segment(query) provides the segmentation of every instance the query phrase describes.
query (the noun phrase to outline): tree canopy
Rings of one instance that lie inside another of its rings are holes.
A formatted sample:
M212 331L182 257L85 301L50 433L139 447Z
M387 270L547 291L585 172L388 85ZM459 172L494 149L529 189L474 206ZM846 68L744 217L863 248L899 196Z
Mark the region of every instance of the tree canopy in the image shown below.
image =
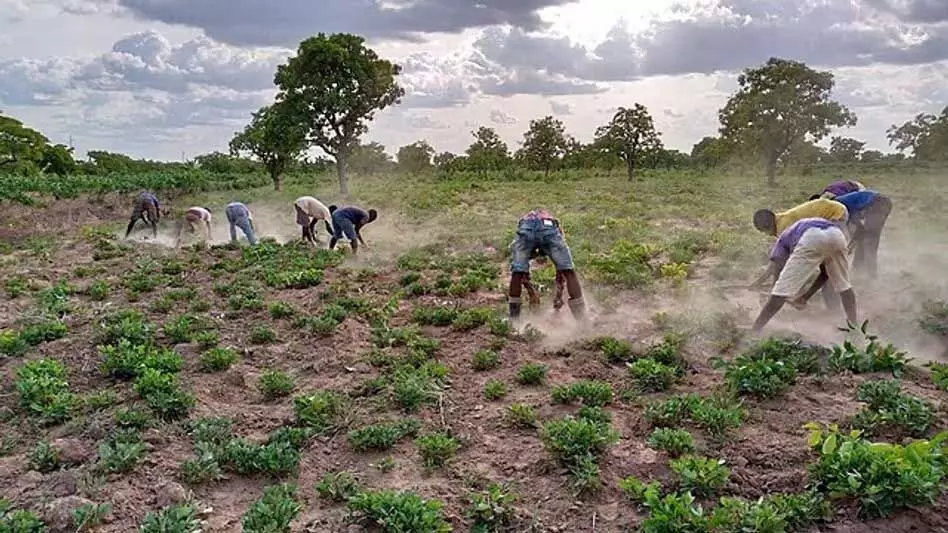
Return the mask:
M630 108L619 107L609 124L600 127L596 132L596 143L605 150L618 156L625 163L629 180L633 180L635 168L664 148L659 134L655 129L653 119L644 105L636 103Z
M569 140L566 134L564 124L550 115L530 122L529 128L524 134L522 146L517 153L517 159L523 162L528 169L535 170L541 170L548 174L552 168L560 162L567 152L569 145Z
M285 105L307 128L307 139L310 144L319 148L335 159L341 195L348 195L347 159L377 111L399 102L404 92L395 79L401 70L399 66L381 58L372 50L366 46L364 38L351 34L319 34L301 42L296 55L277 68L275 82L279 90L277 101Z
M243 153L250 153L264 164L277 191L281 186L281 177L289 165L298 160L306 145L306 127L297 115L286 104L278 103L273 105L263 107L252 115L251 123L241 132L237 133L230 142L231 155L237 156Z

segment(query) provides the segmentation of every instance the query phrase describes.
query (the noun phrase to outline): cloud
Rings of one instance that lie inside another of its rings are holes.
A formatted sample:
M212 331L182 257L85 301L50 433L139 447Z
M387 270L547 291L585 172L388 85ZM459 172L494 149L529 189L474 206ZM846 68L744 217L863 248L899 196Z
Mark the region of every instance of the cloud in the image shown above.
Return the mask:
M472 102L478 89L476 79L481 69L468 58L460 54L437 57L429 53L416 53L410 55L400 63L403 69L397 81L406 89L406 94L402 101L402 106L412 108L437 108L462 106Z
M412 128L421 129L451 129L451 126L435 119L428 115L407 115L406 120Z
M153 30L128 36L116 42L111 51L98 57L83 67L75 80L97 90L120 90L157 89L177 93L187 92L193 85L220 87L243 91L273 89L273 76L277 66L289 56L289 51L265 51L257 52L239 49L217 43L203 36L187 41L180 45L172 46L165 37Z
M644 77L739 70L765 62L771 57L791 58L822 67L866 66L876 64L913 65L948 59L948 24L933 24L928 22L948 20L948 2L935 0L863 0L865 7L855 0L707 0L690 7L678 6L673 16L652 20L644 30L632 33L621 23L616 25L597 46L589 47L572 42L569 38L529 33L517 28L489 28L473 44L486 64L502 67L513 79L529 79L538 73L594 82L633 81ZM902 16L911 20L910 24L890 16L897 2Z
M550 100L549 102L552 112L557 115L569 115L573 114L572 106L568 103L555 101L556 100Z
M354 33L373 38L418 41L424 33L457 33L466 29L502 25L509 25L533 31L547 27L538 12L546 8L572 3L576 0L481 0L477 2L462 0L393 0L385 2L370 0L282 0L275 2L268 0L204 0L197 2L189 0L70 0L70 12L119 8L130 15L141 19L200 28L210 37L221 42L238 45L295 47L301 40L319 32L329 33L344 32Z
M492 123L502 125L512 125L518 122L517 118L502 111L497 109L492 109L490 112L489 118Z
M46 60L23 59L0 61L0 103L16 106L25 105L49 105L60 104L68 97L73 78L79 69L79 64L72 60L61 58Z

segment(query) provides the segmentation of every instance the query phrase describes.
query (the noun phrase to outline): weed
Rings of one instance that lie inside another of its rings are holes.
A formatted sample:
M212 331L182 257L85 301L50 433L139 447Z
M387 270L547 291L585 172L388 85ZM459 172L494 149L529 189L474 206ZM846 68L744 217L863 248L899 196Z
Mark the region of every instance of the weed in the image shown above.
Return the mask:
M538 419L536 411L534 407L525 404L515 403L508 406L506 417L508 421L514 425L522 427L534 427L538 424Z
M29 350L30 346L17 331L9 330L0 332L0 354L7 356L21 356Z
M111 504L107 503L98 504L92 503L87 503L73 510L73 520L77 533L92 531L97 527L103 523L112 510Z
M147 412L137 407L130 407L121 409L117 411L115 417L117 425L122 428L128 428L140 430L144 429L151 423L151 417Z
M474 354L472 365L473 369L477 371L484 371L491 370L498 367L500 364L500 357L498 353L490 350L480 350Z
M640 390L648 392L655 392L667 390L678 380L678 368L664 364L650 358L640 358L629 364L629 373L635 381Z
M189 503L173 505L159 512L149 512L145 518L139 529L139 533L179 533L200 531L202 528L202 524L198 516L198 512L195 506Z
M280 319L289 318L295 315L296 311L289 303L278 301L270 304L268 308L271 317L275 319Z
M0 498L0 531L14 533L45 533L48 529L41 519L33 512L21 509L13 509L9 501Z
M611 404L613 399L613 390L610 384L600 381L587 380L567 385L556 386L552 391L553 401L557 403L570 403L579 400L583 405L600 407Z
M275 342L277 338L276 332L267 326L263 325L256 325L251 331L248 339L251 344L266 344Z
M438 381L424 371L410 367L405 367L395 370L392 381L392 393L397 404L407 412L416 412L423 404L436 400L439 390Z
M382 491L363 491L349 499L348 506L352 519L365 525L377 527L384 531L408 533L451 533L452 526L444 519L442 502L435 500L426 500L411 492Z
M205 321L194 315L190 314L183 314L165 323L163 327L164 335L168 338L170 343L187 343L192 341L197 333L210 329L210 326Z
M37 296L38 304L41 310L51 315L60 317L71 312L71 308L68 302L69 296L75 292L74 288L66 282L61 282L40 291Z
M20 276L11 276L4 282L4 288L7 295L10 299L15 299L31 290L31 285L27 278Z
M42 473L48 473L60 468L61 464L60 455L60 450L46 441L40 441L29 455L29 465L32 469Z
M125 380L140 376L147 368L171 374L179 372L183 366L184 362L182 357L174 351L157 348L149 344L136 344L126 339L122 339L115 345L98 346L103 362L101 367L104 374L112 378Z
M117 438L113 437L110 441L101 444L98 451L99 456L98 461L99 466L106 472L111 473L127 472L133 469L141 459L145 452L145 444L139 439L134 438L137 433L121 435Z
M195 405L195 397L182 389L176 375L163 372L148 367L134 383L134 389L158 417L165 420L175 420L186 417L191 408Z
M504 486L491 483L485 491L470 493L470 507L466 515L474 521L472 530L476 533L489 533L502 531L509 523L515 512L513 505L517 497Z
M724 461L695 455L685 455L671 461L670 467L679 476L679 484L682 490L688 491L698 496L710 496L722 488L727 482L731 471L724 465Z
M223 478L223 473L217 457L211 452L207 450L208 446L202 442L197 445L198 451L198 458L184 461L180 466L179 473L181 480L192 485L197 485L217 481Z
M695 444L693 436L686 430L675 428L656 428L647 439L648 445L653 448L664 451L672 457L678 457L687 453L693 453L695 450Z
M363 490L361 484L358 480L352 473L345 471L331 472L324 474L320 480L316 485L315 489L320 497L335 502L344 502L355 496Z
M295 387L295 381L291 376L280 370L267 370L259 377L258 384L258 388L263 396L267 400L274 400L291 394Z
M522 385L540 385L544 383L548 372L548 367L544 365L536 363L527 363L519 368L516 375L517 382Z
M562 419L549 421L541 427L541 439L548 452L569 470L575 487L580 493L599 488L599 469L597 461L607 448L619 440L619 434L608 425L582 418L576 419L568 417Z
M834 345L828 361L830 368L837 372L848 370L854 373L865 373L889 371L896 377L900 377L907 363L911 361L905 352L899 350L892 344L882 345L878 340L878 336L867 334L868 321L866 321L858 328L850 324L843 330L849 333L859 332L866 338L867 342L865 346L860 348L847 339L842 345Z
M448 460L453 457L460 445L455 438L445 433L437 432L419 436L415 441L423 461L423 465L427 468L438 468L443 467Z
M298 425L311 428L318 432L324 432L339 426L345 419L347 412L345 397L335 391L321 390L305 396L298 396L294 398L294 411Z
M244 517L242 523L244 533L290 533L290 523L301 513L302 507L297 500L298 490L296 486L291 484L283 484L265 488L262 498L252 505Z
M203 372L220 372L228 369L240 359L237 352L228 348L214 348L203 353L200 357L200 367Z
M451 307L433 307L419 306L414 308L412 316L412 321L420 325L439 326L443 327L450 325L458 319L460 312L457 308Z
M369 426L350 432L348 438L350 445L356 452L375 451L384 451L390 449L400 440L406 437L414 437L421 428L420 421L410 418L394 422L385 422Z
M806 424L810 433L808 444L820 454L819 462L811 466L810 474L816 489L842 497L852 498L858 502L860 516L867 518L886 517L903 508L933 504L941 493L945 479L944 458L943 452L948 432L942 432L930 440L919 439L905 445L871 442L863 438L858 430L843 435L835 426L824 428L817 424Z
M506 383L500 380L492 379L487 382L484 387L484 397L488 400L493 401L501 399L507 395L508 389Z
M931 372L931 379L936 386L945 391L948 391L948 364L931 362L927 364Z
M154 313L164 314L170 312L174 307L174 302L170 299L166 297L162 297L153 301L152 302L149 307L150 311Z

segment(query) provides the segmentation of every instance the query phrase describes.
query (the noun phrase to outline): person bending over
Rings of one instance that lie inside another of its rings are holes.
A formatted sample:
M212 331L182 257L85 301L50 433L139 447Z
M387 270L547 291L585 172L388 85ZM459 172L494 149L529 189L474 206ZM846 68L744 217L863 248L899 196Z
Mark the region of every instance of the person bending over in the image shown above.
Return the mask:
M810 197L810 200L821 198L832 200L840 196L850 193L867 189L862 183L852 180L840 180L830 184L819 193Z
M509 317L514 320L520 316L522 304L522 289L525 281L529 282L530 259L536 249L549 258L553 263L558 275L564 279L569 299L567 304L574 317L581 318L585 315L585 304L579 279L575 272L571 252L565 241L564 234L558 221L547 210L532 210L519 220L516 235L510 246L511 256L511 275L508 293Z
M803 218L782 232L770 251L771 270L775 280L770 297L760 312L753 326L754 331L760 331L782 307L787 299L792 299L805 291L810 280L823 264L829 281L840 296L847 320L852 323L857 323L855 294L850 283L850 271L848 257L848 242L844 232L837 223L821 218Z
M244 204L240 202L233 202L227 205L225 212L229 225L230 233L232 242L237 242L237 237L236 228L240 228L251 245L255 245L257 242L252 214L248 207Z
M348 206L341 208L331 205L328 209L331 214L332 226L329 248L331 251L344 235L348 240L354 255L358 253L359 244L368 248L361 235L361 228L376 220L378 216L376 209L364 210L354 206ZM327 223L327 231L331 230Z
M182 234L185 226L188 227L189 233L194 234L197 230L197 226L203 222L206 228L206 238L208 242L211 240L211 211L203 207L194 206L189 208L186 212L184 217L179 223L175 247L180 246Z
M315 232L315 227L320 220L324 221L327 230L331 235L333 232L329 224L331 218L331 214L328 208L321 202L317 199L311 196L303 196L298 198L294 202L294 207L296 214L296 223L301 226L303 240L315 245L319 242Z
M157 225L160 220L160 209L159 202L155 194L151 192L142 192L137 199L126 231L125 238L128 238L138 220L144 221L146 225L152 228L154 238L157 238Z

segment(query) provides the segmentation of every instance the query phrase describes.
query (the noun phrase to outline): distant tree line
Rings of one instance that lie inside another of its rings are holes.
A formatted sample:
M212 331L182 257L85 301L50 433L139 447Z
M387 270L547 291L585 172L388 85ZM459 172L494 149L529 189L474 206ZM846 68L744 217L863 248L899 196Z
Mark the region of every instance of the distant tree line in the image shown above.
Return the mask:
M99 151L88 152L88 160L77 161L69 147L50 143L46 137L13 118L0 114L0 172L72 174L79 173L141 172L198 167L210 173L231 174L267 172L277 190L285 174L299 171L318 172L334 166L342 195L347 193L350 170L360 175L389 172L420 173L431 171L484 173L515 168L541 172L575 169L623 169L631 180L639 169L676 168L718 169L736 165L764 170L769 183L774 184L779 168L807 166L821 163L948 162L948 105L939 115L920 114L903 124L890 126L886 136L895 153L866 150L864 141L830 134L834 129L856 125L856 114L832 99L833 73L815 70L798 61L774 58L762 65L744 70L738 79L738 88L719 111L719 131L696 142L689 154L666 148L648 109L640 103L618 108L609 122L597 128L588 143L569 135L561 121L549 115L531 121L517 148L512 150L491 127L480 127L472 132L472 142L463 153L438 152L424 139L399 148L394 159L380 143L360 141L377 111L399 103L404 91L396 80L402 68L369 50L363 38L349 34L319 34L301 42L296 55L278 67L274 80L278 90L274 103L253 113L249 124L230 141L228 153L209 153L182 164L133 159L125 155ZM328 157L315 159L305 155L318 148ZM829 136L828 149L819 144Z

